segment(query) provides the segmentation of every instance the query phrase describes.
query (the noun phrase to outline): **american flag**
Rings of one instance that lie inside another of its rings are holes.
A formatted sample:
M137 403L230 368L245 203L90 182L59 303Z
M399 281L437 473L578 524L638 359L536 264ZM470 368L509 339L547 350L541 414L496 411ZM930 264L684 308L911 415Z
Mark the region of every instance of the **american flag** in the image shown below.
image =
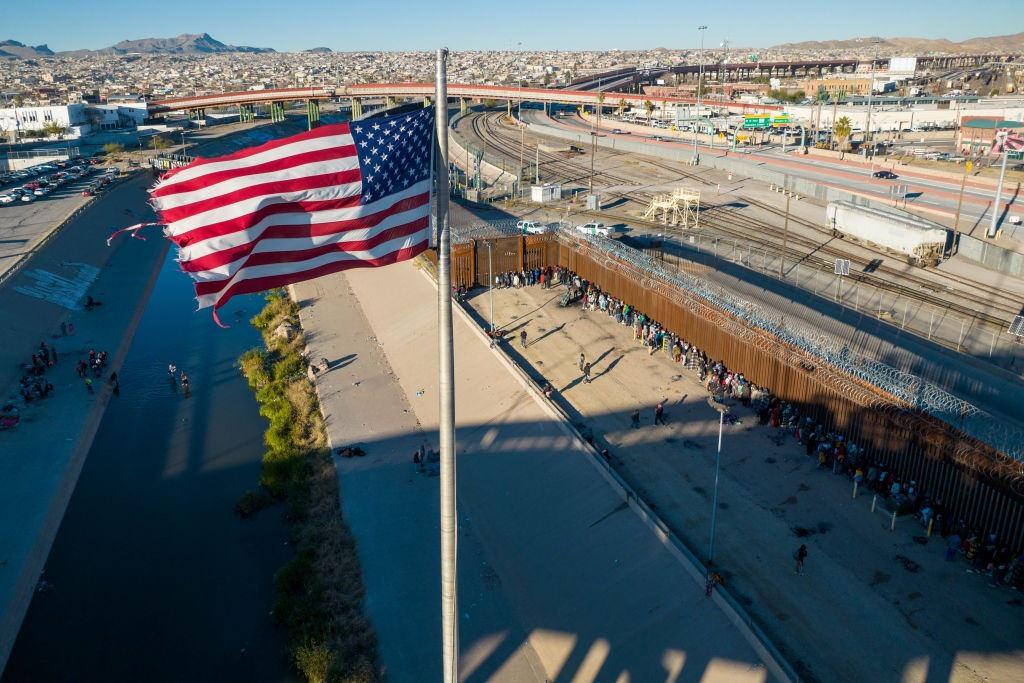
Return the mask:
M1004 128L998 130L991 149L991 154L999 154L1005 151L1014 152L1024 150L1024 136L1018 131Z
M432 145L434 139L433 108L384 118L329 125L218 158L202 159L167 173L151 191L152 203L165 227L165 235L177 245L179 264L194 280L199 308L214 306L214 313L234 295L261 291L352 268L381 266L412 258L427 248L430 234Z

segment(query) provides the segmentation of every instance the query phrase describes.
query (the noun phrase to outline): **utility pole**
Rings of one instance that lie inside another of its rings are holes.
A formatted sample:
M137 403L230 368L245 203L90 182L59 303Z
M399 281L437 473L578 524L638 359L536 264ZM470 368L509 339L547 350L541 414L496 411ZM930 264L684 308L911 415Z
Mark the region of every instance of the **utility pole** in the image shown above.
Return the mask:
M877 43L876 41L873 53L871 64L869 83L867 120L865 132L866 154L870 154L870 169L873 173L873 161L874 157L873 138L871 135L871 119L873 98L873 94L875 71L875 63L877 59ZM867 143L870 137L871 142Z
M536 149L535 166L535 184L541 184L539 173L539 143Z
M1002 186L1004 181L1008 152L1006 146L1006 140L1008 136L1008 131L999 131L994 142L994 146L998 145L1002 155L1001 169L999 179L997 184L990 226L986 237L993 238L996 236L998 228L1001 198Z
M437 146L436 193L436 206L438 245L438 298L439 380L440 517L442 643L443 683L458 683L459 640L458 632L457 575L457 535L454 412L455 395L454 386L454 363L450 250L449 193L447 169L448 159L447 74L446 67L448 49L437 49L435 106L436 142Z
M494 282L493 273L492 244L490 240L486 240L486 244L488 251L488 265L489 283L488 288L489 292L490 314L490 329L492 336L495 330L494 319L493 292L493 288Z
M697 114L695 118L699 120L701 113L701 93L703 82L703 73L704 69L703 60L704 36L708 27L705 25L701 25L697 28L701 35L700 44L698 78L698 82L696 90ZM698 128L696 119L693 125L694 127L694 151L693 153L695 165L699 164L698 139Z

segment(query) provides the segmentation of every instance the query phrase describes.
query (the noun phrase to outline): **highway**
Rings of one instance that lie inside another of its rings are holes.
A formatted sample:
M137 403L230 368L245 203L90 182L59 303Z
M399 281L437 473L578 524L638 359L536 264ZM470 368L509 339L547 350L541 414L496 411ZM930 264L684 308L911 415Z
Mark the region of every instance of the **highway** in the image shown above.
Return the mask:
M769 164L792 175L835 187L851 190L884 202L894 202L893 190L901 191L900 186L906 186L907 198L899 204L923 213L927 218L952 224L959 199L960 184L956 181L907 173L894 180L874 178L872 172L888 166L870 164L851 154L848 162L831 160L808 155L800 156L793 153L793 146L785 155L777 145L764 150L740 147L730 153L755 162ZM989 184L968 180L965 186L960 229L971 235L979 225L987 227L995 193ZM669 137L673 135L657 128L620 122L606 117L602 125L602 133L608 137L635 140L638 133ZM543 122L549 125L558 125L588 133L592 130L592 123L577 116ZM1021 212L1020 204L1014 204L1015 184L1005 183L1001 206ZM680 140L646 141L652 146L693 148L692 138L688 140L679 134ZM703 153L721 153L724 143L716 149L706 145L698 145ZM614 128L633 131L630 135L614 135L609 131Z

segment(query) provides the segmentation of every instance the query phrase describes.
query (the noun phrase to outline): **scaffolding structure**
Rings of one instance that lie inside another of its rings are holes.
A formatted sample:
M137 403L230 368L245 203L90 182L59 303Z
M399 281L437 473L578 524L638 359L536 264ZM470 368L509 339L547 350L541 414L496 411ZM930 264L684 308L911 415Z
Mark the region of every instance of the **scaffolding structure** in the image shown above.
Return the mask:
M699 227L700 191L689 188L677 188L670 194L655 195L642 218L652 221L659 221L668 225L679 225L682 229Z

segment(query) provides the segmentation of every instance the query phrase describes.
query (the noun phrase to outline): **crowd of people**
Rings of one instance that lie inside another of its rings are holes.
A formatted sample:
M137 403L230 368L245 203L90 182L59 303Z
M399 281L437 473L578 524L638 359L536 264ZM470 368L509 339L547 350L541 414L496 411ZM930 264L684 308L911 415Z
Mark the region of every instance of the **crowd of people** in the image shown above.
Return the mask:
M810 414L802 414L798 406L773 396L769 390L750 381L740 372L729 369L722 360L714 360L702 350L628 303L605 292L597 285L564 268L551 267L518 273L502 273L495 278L496 287L513 287L565 283L570 300L579 299L584 311L604 313L617 324L632 328L633 336L651 355L660 352L673 362L696 372L703 386L717 399L731 398L755 410L760 424L791 438L804 449L806 456L815 460L817 469L841 476L883 498L897 514L912 515L929 535L936 532L945 540L945 558L951 561L962 556L971 566L970 571L987 574L992 585L1005 585L1024 591L1024 552L1015 553L996 534L973 528L946 507L941 498L929 495L914 479L902 479L884 463L872 457L855 443ZM589 380L589 367L581 353L580 363L584 378ZM664 423L663 406L655 409L655 423ZM555 394L549 382L542 390L549 399ZM639 410L631 417L634 429L639 425Z
M32 354L30 362L24 365L18 391L24 403L27 404L47 398L54 392L54 386L46 376L46 372L58 363L58 353L55 347L47 345L43 340L36 351Z

